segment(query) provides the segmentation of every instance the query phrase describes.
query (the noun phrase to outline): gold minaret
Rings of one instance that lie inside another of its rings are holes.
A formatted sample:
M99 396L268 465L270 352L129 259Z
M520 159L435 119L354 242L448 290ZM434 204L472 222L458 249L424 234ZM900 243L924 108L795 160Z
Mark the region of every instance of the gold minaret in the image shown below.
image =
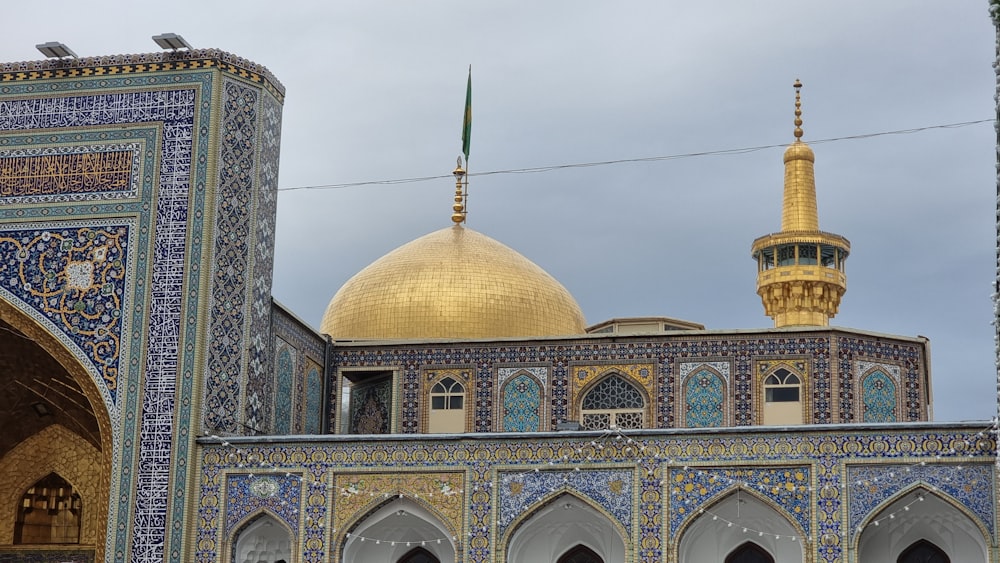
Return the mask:
M846 290L845 262L850 250L850 243L843 236L819 231L814 172L814 152L802 139L802 128L800 90L802 85L797 79L795 83L795 141L786 149L783 159L785 165L782 222L781 231L758 238L752 244L752 256L758 263L757 292L761 297L767 315L773 318L775 327L798 326L827 326L830 320L838 311L841 298Z

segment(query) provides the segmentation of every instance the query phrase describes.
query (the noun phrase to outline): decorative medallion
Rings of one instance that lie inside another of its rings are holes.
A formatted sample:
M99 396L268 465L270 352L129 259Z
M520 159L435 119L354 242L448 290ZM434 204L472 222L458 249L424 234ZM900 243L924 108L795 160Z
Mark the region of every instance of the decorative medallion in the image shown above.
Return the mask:
M279 483L274 479L266 476L253 479L248 486L251 494L260 498L270 498L276 495L279 489Z

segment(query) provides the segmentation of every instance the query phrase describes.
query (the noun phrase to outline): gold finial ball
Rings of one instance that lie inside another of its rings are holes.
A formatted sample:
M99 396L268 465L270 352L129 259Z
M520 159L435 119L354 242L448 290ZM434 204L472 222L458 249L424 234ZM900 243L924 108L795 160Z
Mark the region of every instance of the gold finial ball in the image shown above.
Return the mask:
M455 213L451 216L451 220L456 224L460 224L464 222L465 218L464 214L456 210L456 213Z
M794 88L799 89L802 87L802 84L799 79L796 79L793 85Z

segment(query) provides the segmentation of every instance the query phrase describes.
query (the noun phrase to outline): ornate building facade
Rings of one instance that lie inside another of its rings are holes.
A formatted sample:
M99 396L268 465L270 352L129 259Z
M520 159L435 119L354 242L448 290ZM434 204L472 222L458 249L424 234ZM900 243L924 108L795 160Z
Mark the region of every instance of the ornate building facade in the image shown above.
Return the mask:
M670 318L615 319L587 328L580 307L560 283L515 251L463 225L460 178L453 225L407 243L358 273L334 297L317 331L270 298L277 173L283 88L265 68L218 50L191 51L0 65L0 355L5 368L0 469L0 561L266 563L285 562L830 562L1000 562L994 423L931 423L928 341L828 326L846 289L847 239L818 230L812 150L801 140L801 109L796 102L796 140L787 150L783 229L753 241L759 294L775 328L718 331Z

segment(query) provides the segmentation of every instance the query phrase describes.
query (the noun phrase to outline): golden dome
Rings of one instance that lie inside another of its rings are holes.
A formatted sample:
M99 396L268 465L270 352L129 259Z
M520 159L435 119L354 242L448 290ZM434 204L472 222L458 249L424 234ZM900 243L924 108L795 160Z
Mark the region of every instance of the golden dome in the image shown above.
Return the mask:
M585 321L581 309L567 290L543 269L502 243L475 231L457 225L425 235L390 252L361 271L345 283L332 299L322 320L321 331L335 339L399 339L525 337L585 334Z

